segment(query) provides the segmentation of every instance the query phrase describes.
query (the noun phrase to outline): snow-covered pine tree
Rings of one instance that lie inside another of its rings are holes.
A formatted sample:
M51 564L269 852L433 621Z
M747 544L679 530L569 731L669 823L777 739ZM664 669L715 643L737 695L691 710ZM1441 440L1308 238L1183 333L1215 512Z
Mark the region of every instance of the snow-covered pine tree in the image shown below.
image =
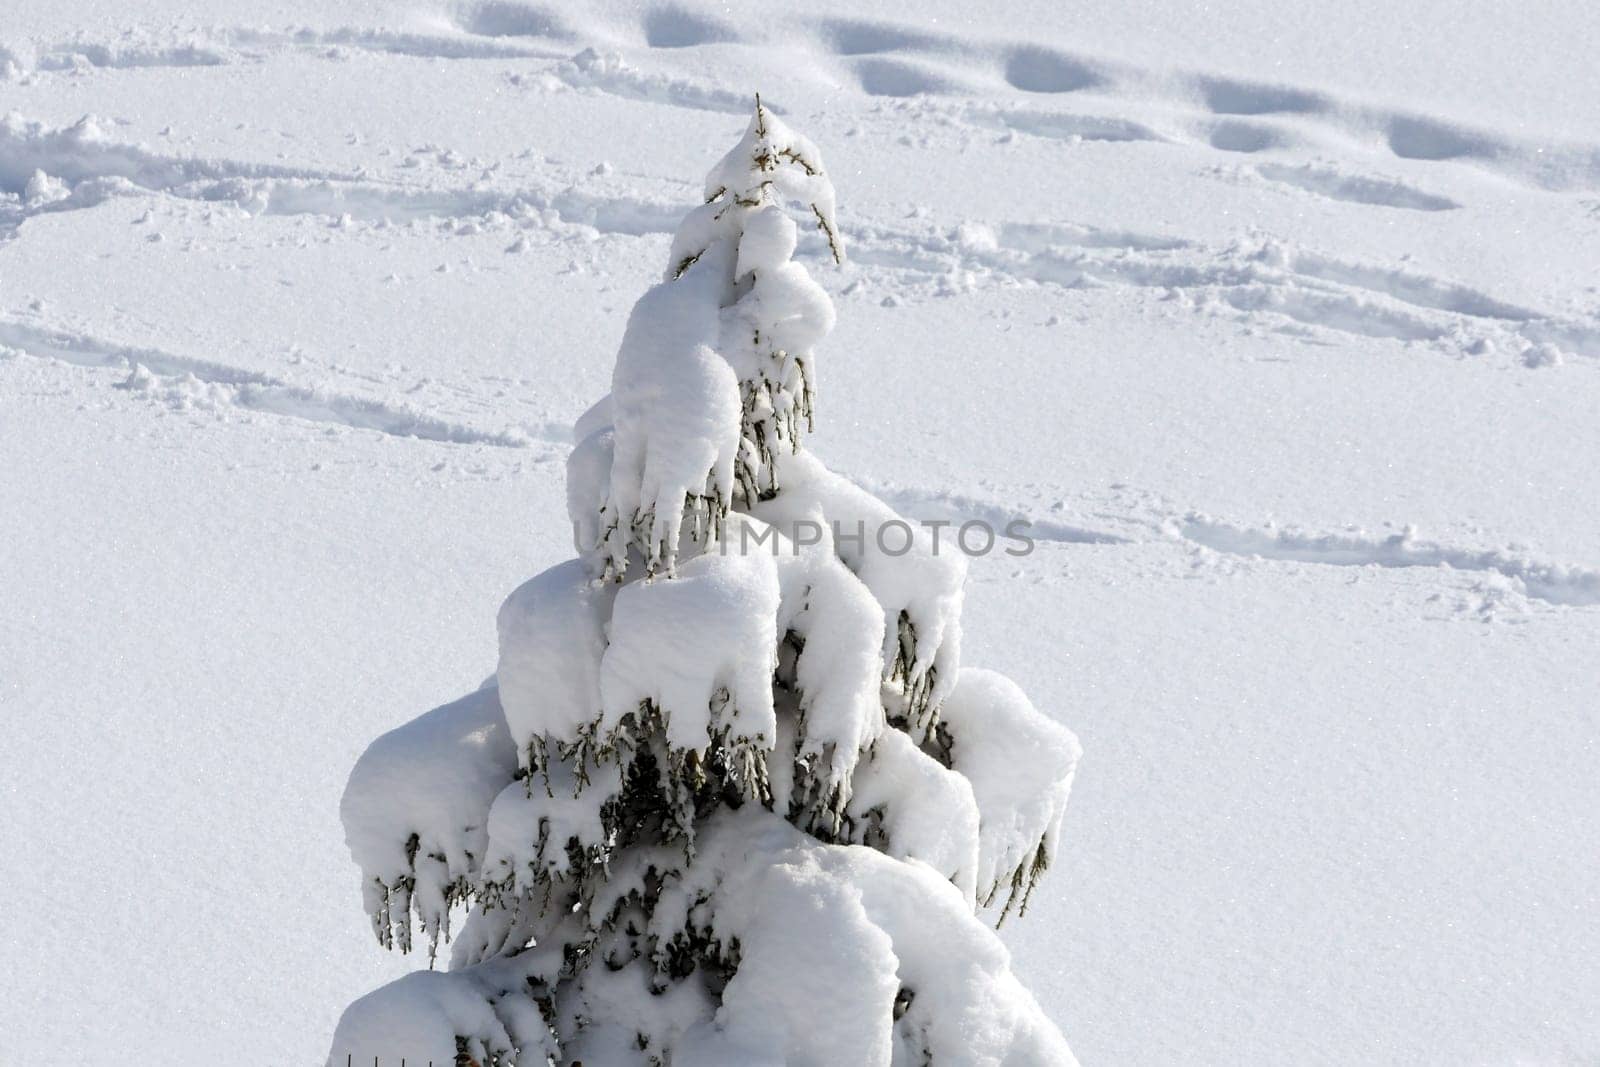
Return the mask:
M612 392L577 422L567 495L582 554L524 583L500 608L498 674L480 690L378 738L353 769L341 812L379 942L408 951L416 920L432 954L462 907L448 972L417 971L353 1003L338 1024L329 1064L476 1064L875 1065L1072 1063L1065 1041L1010 972L1007 950L979 916L1021 908L1053 852L1080 748L1004 677L958 665L964 557L936 549L922 531L904 554L895 512L802 450L813 416L814 348L834 324L832 303L794 257L799 213L837 261L843 257L832 188L816 148L758 103L747 132L708 177L706 203L690 212L675 237L665 277L633 309L616 362Z

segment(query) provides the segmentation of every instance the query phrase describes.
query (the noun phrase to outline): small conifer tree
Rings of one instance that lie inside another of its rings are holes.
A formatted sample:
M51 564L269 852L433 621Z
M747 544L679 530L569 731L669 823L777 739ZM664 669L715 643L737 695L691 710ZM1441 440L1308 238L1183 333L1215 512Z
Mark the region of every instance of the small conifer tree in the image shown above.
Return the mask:
M354 768L340 811L379 943L408 951L419 926L431 959L442 940L453 940L449 970L415 972L351 1004L338 1026L329 1063L443 1064L872 1065L1072 1063L1065 1041L1010 972L1007 952L980 916L1021 909L1055 849L1079 745L1002 676L958 665L964 562L803 449L814 415L817 346L835 322L830 299L795 258L800 218L842 262L833 191L817 149L759 102L745 135L709 174L705 202L687 215L673 242L665 277L634 306L617 358L611 393L577 422L567 494L581 555L522 584L500 608L498 673L480 690L378 738Z

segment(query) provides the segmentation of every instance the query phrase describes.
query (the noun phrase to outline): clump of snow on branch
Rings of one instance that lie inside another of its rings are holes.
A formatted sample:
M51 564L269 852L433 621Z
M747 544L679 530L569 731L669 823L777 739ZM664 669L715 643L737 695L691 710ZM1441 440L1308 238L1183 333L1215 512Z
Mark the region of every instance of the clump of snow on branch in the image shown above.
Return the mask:
M455 932L448 973L414 973L350 1005L336 1033L328 1062L473 1062L483 1064L1073 1064L1063 1038L1011 974L1007 952L979 915L988 902L1022 903L1059 846L1061 819L1079 753L1076 740L1001 676L960 666L963 558L803 449L815 412L816 349L835 321L830 300L795 257L799 224L818 226L835 260L843 257L832 188L816 148L761 106L675 237L664 277L632 310L608 394L576 421L566 499L579 554L516 587L498 612L499 660L493 684L380 737L356 764L340 810L379 942L409 951L415 918L432 947Z
M551 755L572 752L590 735L601 717L600 666L607 644L605 629L616 587L594 583L580 562L569 561L548 570L520 586L502 605L498 618L500 656L497 677L504 715L524 768L543 773Z
M681 793L685 777L696 787L704 776L713 744L725 769L725 783L751 799L768 799L766 756L776 736L772 683L777 651L776 623L780 597L775 560L765 553L723 554L715 549L684 564L676 580L633 583L619 592L602 673L603 731L609 739L622 735L634 744L647 743L654 734L665 743L657 758L674 793ZM693 835L688 820L679 820L686 834Z
M824 845L771 815L737 818L723 812L709 822L696 859L656 903L652 924L657 942L710 939L715 951L736 964L721 994L721 1011L685 1034L678 1052L695 1051L691 1062L765 1062L795 1064L987 1063L1069 1064L1074 1062L1059 1033L1009 971L1009 953L989 929L973 920L969 899L927 866L898 861L873 850ZM762 1057L743 1061L745 1050L760 1050Z
M970 781L920 750L903 731L886 731L856 775L848 813L851 827L850 840L877 848L896 859L914 859L931 866L957 887L969 901L975 901L980 870L980 813Z
M904 723L919 740L933 727L935 710L953 685L959 664L960 616L967 563L960 551L936 551L930 530L904 522L888 505L825 466L807 452L786 456L780 467L785 491L752 507L754 515L783 529L824 516L833 531L839 558L855 573L879 605L884 619L883 652L885 679L897 698L889 709L891 718Z
M1025 906L1029 892L1057 850L1060 829L1081 749L1073 734L1039 713L1016 683L993 671L965 668L940 708L939 742L952 770L970 782L980 816L978 891L984 903L992 902L1002 891L1007 893L1007 911L1015 902Z
M352 1050L336 1062L365 1058L371 1050L404 1049L407 1062L444 1064L547 1063L559 1055L559 1047L534 1003L503 988L492 968L486 972L467 971L441 973L431 971L414 972L356 1001L344 1012L335 1046ZM371 1051L382 1063L383 1052Z
M719 308L731 251L719 246L677 278L654 286L634 308L620 348L613 379L614 439L608 494L601 508L601 523L611 575L619 577L627 571L629 550L640 553L649 572L672 571L686 516L696 541L717 530L731 504L734 465L739 443L740 416L737 375L716 349L720 339Z
M787 687L795 705L789 744L783 747L785 787L777 807L810 828L839 833L859 758L887 727L881 701L882 613L871 592L835 554L824 523L815 523L821 541L806 547L751 518L750 529L766 529L773 537L783 597L778 629L786 637L779 683Z
M530 788L524 781L506 786L493 802L488 815L488 843L483 865L482 889L498 904L504 893L545 888L552 880L579 878L604 865L611 833L605 818L606 807L622 792L620 768L611 763L588 769L581 781L566 761L557 761L543 769L544 785Z
M486 845L489 808L497 794L515 777L516 757L495 688L488 687L435 710L375 741L356 763L340 805L348 845L362 873L363 898L381 944L410 951L413 909L431 943L448 934L451 905L471 894Z

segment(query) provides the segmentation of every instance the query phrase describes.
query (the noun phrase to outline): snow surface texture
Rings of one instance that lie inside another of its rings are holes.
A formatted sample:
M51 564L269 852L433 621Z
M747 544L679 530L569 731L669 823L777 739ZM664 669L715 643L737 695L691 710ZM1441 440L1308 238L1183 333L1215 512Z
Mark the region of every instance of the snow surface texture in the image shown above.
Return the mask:
M1005 892L1000 919L1027 902L1056 847L1080 747L1001 676L959 667L956 650L963 568L944 567L933 543L894 557L750 514L804 516L820 531L870 520L873 530L899 516L801 451L801 415L810 429L812 348L834 323L830 300L799 263L787 202L805 205L838 263L844 249L820 152L757 101L745 136L711 171L705 199L675 235L667 274L633 308L616 362L611 397L580 416L573 435L594 448L568 467L568 500L582 555L522 584L500 608L498 683L386 734L360 757L340 810L380 945L410 950L413 913L434 953L462 904L468 931L447 982L407 976L357 1001L339 1021L327 1063L403 1060L454 1048L476 1063L749 1064L1075 1063L1059 1032L1011 974L1009 953L977 915ZM892 622L898 650L883 648Z
M697 182L744 125L752 90L826 148L850 242L842 269L801 216L798 256L840 309L818 369L816 452L903 514L940 521L1033 519L1036 552L970 560L961 655L1006 672L1047 712L1067 708L1086 749L1058 855L1024 922L1004 927L1017 971L1086 1063L1591 1063L1600 1057L1600 843L1595 826L1600 530L1596 523L1600 79L1593 8L1579 3L1178 2L763 6L385 2L20 0L0 16L0 156L0 721L0 838L19 915L2 936L0 1062L317 1063L343 1006L419 959L374 953L334 811L353 761L410 712L456 698L496 666L491 607L532 573L571 555L562 507L572 423L607 389L631 303L656 280ZM973 845L958 820L929 863L954 879ZM451 955L508 933L458 922Z

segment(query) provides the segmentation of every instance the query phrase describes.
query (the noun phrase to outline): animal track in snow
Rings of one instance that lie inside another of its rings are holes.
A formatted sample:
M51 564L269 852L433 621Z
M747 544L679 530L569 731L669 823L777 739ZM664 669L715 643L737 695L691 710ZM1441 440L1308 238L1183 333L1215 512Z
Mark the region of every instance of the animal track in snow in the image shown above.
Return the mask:
M651 48L681 48L713 43L739 41L739 35L732 27L710 17L673 5L652 7L645 13L642 24L646 42Z
M534 37L567 40L574 35L563 19L551 9L529 4L491 0L468 8L458 18L457 25L464 32L485 37Z
M1171 537L1227 556L1344 567L1433 568L1489 573L1532 598L1554 605L1584 607L1600 605L1600 571L1539 560L1521 551L1456 547L1418 539L1412 529L1379 538L1362 533L1318 534L1276 527L1254 528L1230 524L1193 511L1181 517L1139 513L1097 513L1122 532L1112 532L1038 517L1027 507L929 488L856 481L911 520L948 522L954 530L964 522L980 521L1001 532L1015 519L1028 522L1027 535L1037 542L1089 545L1136 545Z
M1236 79L1200 72L1169 72L1077 55L1023 41L972 42L884 22L826 19L810 23L813 42L821 51L837 56L937 53L952 71L937 78L898 79L889 93L880 92L884 83L865 81L863 88L874 95L941 94L990 81L1030 95L1090 92L1102 97L1122 97L1144 110L1152 100L1161 101L1155 111L1162 114L1195 108L1225 121L1189 124L1202 142L1220 151L1252 153L1285 147L1331 133L1343 139L1375 140L1396 157L1412 160L1471 163L1537 187L1555 190L1600 187L1600 145L1547 143L1518 135L1470 128L1450 121L1356 103L1317 89ZM1049 137L1092 136L1071 126L1088 117L1056 114L1052 119L1008 124L1020 132ZM1100 139L1171 141L1184 139L1176 131L1157 133L1147 124L1124 118L1124 129L1149 129L1147 134ZM1274 116L1279 122L1274 127L1237 120L1254 116ZM956 116L988 126L981 111ZM971 74L964 79L953 71L959 64ZM1368 202L1358 186L1351 199Z
M174 188L193 181L247 178L353 179L353 175L316 169L166 155L110 139L93 119L86 118L69 127L52 127L11 114L0 120L0 191L21 193L36 170L72 182L111 177L123 178L145 188Z
M679 77L641 72L627 65L618 55L600 53L592 49L586 49L547 73L572 87L593 89L618 98L653 102L692 109L744 116L751 108L751 99L741 94L708 86L702 83ZM769 110L782 115L781 107L769 104Z
M1482 337L1512 334L1503 347L1512 354L1533 343L1600 358L1600 323L1545 314L1466 286L1391 267L1346 262L1305 250L1211 250L1170 236L1098 231L1083 227L1000 223L987 243L860 221L853 254L858 262L938 279L960 269L1071 287L1099 284L1176 289L1249 315L1278 315L1306 326L1409 341L1439 341L1460 335L1463 349ZM583 224L607 233L639 235L671 231L684 210L685 202L609 194L588 186L553 182L516 185L478 181L462 188L439 188L312 169L167 155L112 140L89 121L61 130L11 117L0 123L0 190L19 197L0 207L0 228L39 212L89 207L110 196L151 192L203 201L233 201L252 213L345 215L368 221L505 215L518 226L541 214L543 223ZM976 122L1112 140L1156 136L1115 119L970 106L964 112ZM614 79L628 73L593 54L561 65L568 79ZM1322 186L1343 178L1316 169L1257 164L1262 177ZM19 199L38 170L67 182L67 196L31 205ZM1405 191L1370 184L1353 186L1362 195ZM900 64L889 56L866 56L856 62ZM727 100L727 109L744 111L745 101Z
M564 58L569 52L532 43L521 34L505 32L483 33L457 26L457 33L423 33L343 27L329 30L303 28L274 32L243 28L222 30L219 35L222 41L238 48L253 50L316 49L336 56L340 48L383 54L425 58L461 60L539 58L550 59ZM506 30L515 23L489 21L482 28Z
M85 367L126 367L131 374L122 387L160 395L178 403L235 407L239 409L443 443L522 448L531 443L529 434L508 431L490 432L436 418L404 406L293 385L267 375L154 350L113 344L85 336L0 319L0 344L38 358L53 359Z
M1397 115L1389 119L1386 134L1389 147L1398 156L1403 158L1432 161L1450 160L1465 157L1493 158L1503 149L1487 136L1474 133L1446 123L1420 117Z
M1173 251L1194 247L1192 242L1181 238L1122 230L1109 230L1067 223L1002 223L996 231L999 243L1004 246L1026 251L1038 252L1067 245L1079 247L1147 251Z
M954 40L886 23L848 19L828 19L817 24L817 32L827 50L841 56L853 56L898 51L936 51L958 46Z
M1363 534L1312 534L1275 528L1253 529L1223 523L1193 513L1175 528L1183 539L1220 553L1273 560L1342 566L1376 566L1388 568L1447 567L1457 570L1495 572L1519 584L1532 597L1557 605L1586 606L1600 604L1600 571L1539 561L1507 551L1461 549L1416 539L1411 531L1377 539Z
M1324 327L1352 334L1409 341L1434 341L1449 333L1444 326L1432 324L1406 311L1381 305L1359 295L1339 292L1324 292L1278 285L1258 284L1234 287L1223 292L1222 299L1232 307L1245 312L1273 312L1311 326Z
M1327 99L1320 94L1296 88L1245 82L1225 78L1203 77L1196 82L1208 111L1220 115L1311 114L1323 111L1330 105Z
M1278 315L1307 326L1364 336L1427 342L1500 336L1511 353L1530 343L1547 343L1577 354L1600 357L1600 323L1561 317L1493 297L1475 288L1399 268L1358 263L1271 243L1259 248L1212 249L1179 238L1052 224L1003 224L966 231L919 232L867 224L860 225L851 255L859 264L922 275L935 284L955 272L968 271L1072 288L1097 285L1174 289L1201 304L1211 300L1248 315Z
M1032 113L995 107L953 113L952 118L1047 138L1195 143L1229 153L1257 153L1335 138L1363 142L1400 159L1483 168L1523 183L1549 190L1600 189L1600 144L1547 141L1523 134L1475 128L1439 118L1355 102L1317 88L1249 81L1201 71L1163 70L1060 50L1024 40L973 40L880 20L797 15L775 20L762 37L762 46L790 44L849 63L863 93L888 97L1009 92L1046 104L1082 93L1123 102L1125 115L1077 115L1047 108ZM0 57L25 73L78 67L212 66L260 58L263 53L291 49L355 49L399 55L464 60L496 58L563 60L586 34L582 26L551 6L507 0L487 0L437 15L437 30L404 31L356 27L268 31L241 26L190 30L186 39L99 41L82 37ZM654 50L746 43L738 28L714 16L668 2L645 8L636 23L640 42ZM657 75L590 80L589 87L637 99L719 111L745 107L745 95L677 80L670 86L652 84ZM1340 199L1437 211L1445 205L1384 186L1281 175L1275 179ZM917 61L919 55L938 58L937 68ZM1271 125L1247 121L1256 116L1272 116Z
M974 106L960 115L963 120L973 125L1006 131L1015 131L1048 139L1091 141L1139 141L1162 142L1168 140L1149 126L1126 119L1103 116Z
M1049 94L1066 93L1097 88L1107 83L1106 77L1084 62L1054 50L1036 46L1021 46L1010 50L1005 59L1004 76L1007 83L1014 88L1028 92Z
M1060 543L1106 545L1132 543L1132 538L1107 531L1031 516L1026 511L997 501L983 500L963 494L922 487L888 485L852 479L906 517L922 522L948 522L954 531L967 522L983 522L998 534L1003 534L1011 522L1018 519L1027 522L1025 534L1036 541Z
M928 93L954 93L960 90L959 83L927 66L898 59L876 56L868 56L856 60L853 65L854 72L863 91L874 96L905 97Z
M683 203L607 196L558 182L535 186L494 186L479 182L461 188L432 188L316 169L259 164L224 159L167 155L108 139L90 119L64 129L10 117L0 121L0 194L22 195L36 170L64 181L71 187L64 198L31 207L25 204L13 209L14 222L41 211L92 207L110 196L159 194L210 203L233 202L254 214L350 216L359 220L400 222L437 217L481 217L495 212L516 216L550 210L562 222L590 225L604 232L635 235L672 231L685 210ZM4 205L0 205L0 227L7 221Z
M1451 199L1423 191L1396 179L1345 173L1333 168L1308 164L1296 166L1263 162L1255 167L1255 172L1268 181L1291 186L1330 199L1378 206L1427 211L1458 210L1462 205Z
M1383 294L1413 306L1440 310L1471 317L1523 322L1542 317L1538 312L1501 301L1468 286L1447 282L1393 268L1369 266L1341 261L1315 253L1301 251L1288 255L1290 269L1302 275Z
M1291 140L1282 131L1261 124L1232 120L1228 120L1212 125L1207 139L1211 147L1227 152L1253 153L1285 146Z
M184 67L219 66L231 61L225 51L193 44L181 44L166 46L142 44L111 45L91 42L75 43L64 42L40 49L35 64L37 69L48 71L74 70L81 65L111 69L132 69L156 67Z

